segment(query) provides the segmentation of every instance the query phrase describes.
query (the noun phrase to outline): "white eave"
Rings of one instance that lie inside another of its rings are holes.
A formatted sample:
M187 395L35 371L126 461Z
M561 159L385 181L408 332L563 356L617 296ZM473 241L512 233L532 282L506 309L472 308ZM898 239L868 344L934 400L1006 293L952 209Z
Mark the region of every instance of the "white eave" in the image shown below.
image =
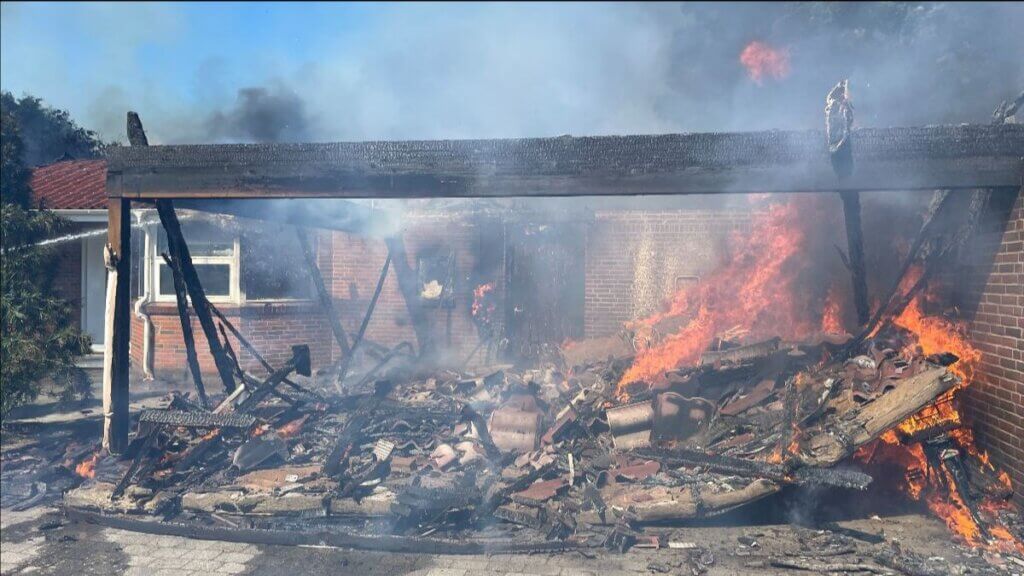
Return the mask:
M91 223L101 222L105 224L108 220L108 211L105 209L60 209L51 211L56 214L72 222Z

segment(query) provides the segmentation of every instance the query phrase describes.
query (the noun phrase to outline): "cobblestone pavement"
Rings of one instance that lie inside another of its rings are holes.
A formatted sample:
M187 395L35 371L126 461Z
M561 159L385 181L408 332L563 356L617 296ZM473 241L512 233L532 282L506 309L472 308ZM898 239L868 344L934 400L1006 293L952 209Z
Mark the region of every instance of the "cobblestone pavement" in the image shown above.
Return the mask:
M24 512L3 511L0 527L0 572L6 575L151 575L155 576L240 574L258 576L379 575L444 576L493 575L497 576L534 575L551 576L625 574L691 574L686 550L632 550L625 554L599 553L585 556L579 553L523 555L500 554L463 556L397 554L318 547L266 546L145 534L70 522L53 508L39 508ZM694 542L714 553L715 562L708 572L709 576L795 574L743 566L752 558L735 554L738 536L753 534L764 540L793 540L794 534L789 526L727 526L675 529L673 538ZM910 515L877 520L858 521L899 540L932 549L926 552L940 556L949 541L943 526L929 517Z

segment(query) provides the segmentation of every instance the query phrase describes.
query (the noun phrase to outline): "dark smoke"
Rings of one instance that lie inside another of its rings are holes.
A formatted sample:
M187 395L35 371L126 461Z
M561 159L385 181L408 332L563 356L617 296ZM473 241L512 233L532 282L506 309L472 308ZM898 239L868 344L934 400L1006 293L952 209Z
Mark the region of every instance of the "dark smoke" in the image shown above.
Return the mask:
M206 124L209 140L220 143L229 142L255 142L260 143L308 141L310 137L309 130L309 122L304 101L294 92L282 86L272 88L254 87L239 89L237 100L231 109L224 111L217 110L211 114Z

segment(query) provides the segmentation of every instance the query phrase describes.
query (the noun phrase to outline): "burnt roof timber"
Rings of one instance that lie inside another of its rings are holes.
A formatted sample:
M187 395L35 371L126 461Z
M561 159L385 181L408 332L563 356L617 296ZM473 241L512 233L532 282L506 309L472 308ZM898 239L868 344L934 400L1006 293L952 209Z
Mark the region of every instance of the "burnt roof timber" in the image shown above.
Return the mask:
M904 190L944 188L1019 187L1024 183L1024 125L1002 124L854 130L853 137L854 174L841 182L833 173L822 131L771 131L763 132L433 141L390 141L355 143L186 145L113 148L109 153L108 196L136 199L169 198L291 198L312 197L365 198L551 196L837 191L846 190Z

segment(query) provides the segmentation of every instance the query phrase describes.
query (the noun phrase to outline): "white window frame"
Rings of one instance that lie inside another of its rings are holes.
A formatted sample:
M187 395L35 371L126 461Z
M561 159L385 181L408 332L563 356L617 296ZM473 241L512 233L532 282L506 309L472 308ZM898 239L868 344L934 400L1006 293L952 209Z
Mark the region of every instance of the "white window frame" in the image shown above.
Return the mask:
M311 298L294 297L255 299L248 298L241 283L241 245L240 234L236 233L233 236L233 249L231 255L219 256L192 256L193 264L226 264L230 266L228 295L208 295L209 302L240 305L247 302L264 304L271 303L293 303L310 302ZM158 250L158 239L161 225L157 223L145 227L145 290L152 295L153 301L163 303L176 301L175 293L165 294L159 292L159 274L162 266L167 266ZM314 238L312 246L315 254L318 239Z
M244 299L240 289L240 243L239 234L234 234L233 239L232 255L216 256L192 256L193 264L199 265L206 264L225 264L229 266L229 293L225 295L208 295L208 301L216 303L240 304ZM154 302L173 302L177 299L174 293L161 293L159 280L161 268L167 266L158 250L159 224L146 227L147 270L146 275Z

